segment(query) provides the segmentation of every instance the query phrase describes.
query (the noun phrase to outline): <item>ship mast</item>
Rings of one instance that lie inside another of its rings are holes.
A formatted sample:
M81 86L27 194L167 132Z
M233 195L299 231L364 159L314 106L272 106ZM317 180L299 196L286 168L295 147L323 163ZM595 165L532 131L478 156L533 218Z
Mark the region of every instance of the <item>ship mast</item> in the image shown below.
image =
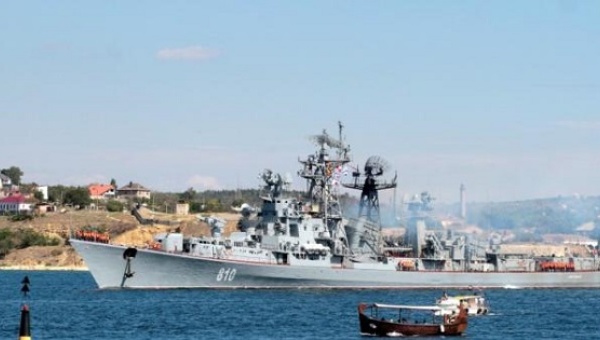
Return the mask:
M307 198L311 205L311 214L315 217L322 218L327 229L334 241L342 241L345 245L347 240L344 229L341 224L342 220L342 212L339 200L339 189L343 166L350 161L349 156L349 147L342 141L342 132L343 126L341 122L338 122L339 132L340 139L336 139L328 135L325 129L321 134L310 137L319 147L316 153L308 156L305 160L298 159L303 165L303 169L299 171L298 175L307 181ZM328 152L333 148L335 152Z

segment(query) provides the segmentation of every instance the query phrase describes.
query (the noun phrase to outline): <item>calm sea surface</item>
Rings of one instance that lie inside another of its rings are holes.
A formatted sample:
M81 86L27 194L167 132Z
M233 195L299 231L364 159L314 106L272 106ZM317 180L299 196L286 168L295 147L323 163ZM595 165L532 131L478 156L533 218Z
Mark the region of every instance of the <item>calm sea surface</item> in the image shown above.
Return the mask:
M182 290L99 290L88 272L0 271L0 339L17 339L21 304L25 302L30 305L32 339L126 339L131 340L156 339L369 339L359 335L356 308L358 301L412 304L430 304L443 292L434 290ZM502 289L485 291L492 308L492 315L470 318L467 333L463 338L476 339L600 339L600 289ZM20 292L22 277L29 276L31 293L29 298L23 298Z

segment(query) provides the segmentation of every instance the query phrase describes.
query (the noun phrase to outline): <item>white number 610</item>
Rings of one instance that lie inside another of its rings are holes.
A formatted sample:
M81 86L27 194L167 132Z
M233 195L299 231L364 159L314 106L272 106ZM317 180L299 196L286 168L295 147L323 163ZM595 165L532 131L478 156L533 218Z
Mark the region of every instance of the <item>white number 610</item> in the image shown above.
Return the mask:
M218 273L216 279L218 281L232 281L235 277L236 273L236 269L234 268L230 268L224 269L226 268L221 268Z

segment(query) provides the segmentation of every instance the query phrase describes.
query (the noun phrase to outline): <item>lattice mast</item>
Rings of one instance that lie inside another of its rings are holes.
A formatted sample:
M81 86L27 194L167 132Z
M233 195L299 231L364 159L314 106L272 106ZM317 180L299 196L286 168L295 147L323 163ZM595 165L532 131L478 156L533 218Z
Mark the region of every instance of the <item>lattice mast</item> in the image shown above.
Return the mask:
M381 190L395 188L397 185L396 181L397 175L388 181L381 179L388 170L390 165L378 156L372 156L367 159L362 174L357 168L353 173L354 183L348 184L344 184L345 187L358 190L361 190L358 218L365 218L381 227L381 221L378 192Z
M306 159L298 159L303 166L298 175L307 181L307 198L311 204L311 212L314 216L323 218L327 222L328 230L335 235L331 236L342 238L344 231L340 226L342 217L342 212L339 200L339 191L340 179L344 165L350 161L349 155L350 147L344 143L342 134L343 130L342 122L338 122L339 132L339 139L332 138L324 129L321 134L310 137L317 144L318 149L314 154L308 155ZM331 150L335 151L330 153Z

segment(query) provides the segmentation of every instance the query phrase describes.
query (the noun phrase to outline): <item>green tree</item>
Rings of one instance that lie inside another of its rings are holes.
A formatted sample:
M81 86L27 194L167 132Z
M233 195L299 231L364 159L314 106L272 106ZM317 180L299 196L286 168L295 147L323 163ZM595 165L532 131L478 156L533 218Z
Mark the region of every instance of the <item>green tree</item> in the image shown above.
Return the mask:
M196 213L203 212L204 206L205 205L201 202L191 202L190 205L190 213Z
M40 201L43 201L44 197L42 196L44 196L42 192L40 191L35 191L34 194L34 198Z
M242 205L244 203L246 203L241 199L235 199L231 202L231 206L238 207Z
M51 202L62 204L64 195L68 190L69 188L66 187L62 185L58 185L56 186L49 186L48 191L48 200Z
M195 199L197 194L193 187L190 187L184 192L179 195L181 200L185 202L193 202Z
M223 207L221 202L220 199L214 198L213 199L209 199L206 201L205 208L206 211L214 212L218 212L223 211Z
M24 174L19 167L13 166L9 168L0 170L0 173L10 178L12 182L12 184L16 185L20 185L21 181L21 178Z
M65 194L63 200L63 204L71 204L82 208L89 205L92 201L88 189L84 187L78 187L67 190Z
M116 190L117 186L117 183L115 179L113 177L110 182L110 186L111 184Z

